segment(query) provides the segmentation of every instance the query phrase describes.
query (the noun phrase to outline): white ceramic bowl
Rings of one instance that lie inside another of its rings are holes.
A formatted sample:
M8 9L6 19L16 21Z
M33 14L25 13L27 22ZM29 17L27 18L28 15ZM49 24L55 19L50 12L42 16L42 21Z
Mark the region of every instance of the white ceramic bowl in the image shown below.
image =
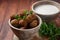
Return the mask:
M43 20L48 20L46 21L54 19L56 16L56 14L57 16L60 11L60 4L54 1L50 1L48 0L46 1L38 1L32 4L32 8L31 6L33 12L39 15L40 15ZM39 13L37 13L34 8L38 6L39 5L45 5L43 4L48 4L56 6L59 10L59 12L52 15L48 15L44 14L46 15Z
M36 7L40 5L46 5L44 4L52 5L56 6L59 10L60 12L60 4L54 1L38 1L34 3L33 2L31 9L32 7L32 11L38 14L43 15L50 16L48 15L35 12L35 7ZM55 14L57 14L56 12Z
M13 31L19 38L23 40L27 40L31 38L36 34L34 33L37 33L40 28L40 27L42 23L42 22L41 18L37 15L36 15L39 21L39 25L37 27L30 29L19 29L11 25L10 20L10 18L8 22L10 27L11 27Z

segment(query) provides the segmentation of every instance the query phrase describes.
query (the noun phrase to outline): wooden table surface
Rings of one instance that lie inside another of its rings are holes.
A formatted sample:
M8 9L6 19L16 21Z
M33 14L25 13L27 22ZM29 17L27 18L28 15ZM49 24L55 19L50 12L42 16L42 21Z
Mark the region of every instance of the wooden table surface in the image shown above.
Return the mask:
M11 15L16 13L20 13L18 12L22 9L29 9L27 10L31 9L31 5L35 2L40 0L0 0L0 40L12 40L14 34L11 30L8 24L8 20ZM55 0L55 1L60 2L59 0Z

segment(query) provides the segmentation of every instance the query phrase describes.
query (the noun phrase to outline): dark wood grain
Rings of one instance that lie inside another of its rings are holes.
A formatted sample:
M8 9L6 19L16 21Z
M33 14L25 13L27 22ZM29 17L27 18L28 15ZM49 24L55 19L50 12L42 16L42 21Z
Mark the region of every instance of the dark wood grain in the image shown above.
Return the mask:
M7 6L7 2L4 2L4 4L1 0L0 9L0 19L1 17L0 22L0 30L1 32L1 27L4 19L5 13Z
M3 21L5 19L4 16L5 18L5 13L7 6L7 2L2 3L4 2L2 1L1 0L0 11L0 40L1 38L1 34L2 36L1 32Z
M11 15L17 12L18 5L18 1L7 1L8 7L6 9L4 19L3 23L1 27L1 30L0 35L1 33L0 38L1 40L11 40L12 36L12 34L13 34L8 25L8 20ZM9 36L9 37L8 38L8 36ZM6 39L6 38L7 38L8 39Z
M14 34L10 28L8 24L8 19L9 19L11 15L18 13L23 9L27 9L30 10L31 9L31 5L35 2L40 0L0 0L0 40L12 40ZM60 1L58 0L54 0L56 1L60 3Z

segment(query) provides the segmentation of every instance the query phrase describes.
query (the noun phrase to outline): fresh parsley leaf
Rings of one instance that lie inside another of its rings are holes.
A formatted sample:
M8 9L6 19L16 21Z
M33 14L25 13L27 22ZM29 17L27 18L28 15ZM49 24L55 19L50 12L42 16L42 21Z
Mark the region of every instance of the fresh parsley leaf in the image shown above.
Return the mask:
M60 28L57 28L55 24L53 22L49 23L43 22L39 30L39 35L42 36L48 36L49 38L49 40L57 40L56 37L60 35Z
M16 14L15 17L15 19L18 19L16 20L20 19L20 16Z
M23 14L24 13L26 16L28 14L28 10L24 10Z
M32 12L34 11L30 10L30 14L34 13Z

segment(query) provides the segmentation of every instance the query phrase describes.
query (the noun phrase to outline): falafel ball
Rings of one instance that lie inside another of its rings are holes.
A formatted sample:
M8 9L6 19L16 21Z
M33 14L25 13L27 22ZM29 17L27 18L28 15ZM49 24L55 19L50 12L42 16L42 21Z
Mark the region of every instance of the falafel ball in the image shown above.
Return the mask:
M22 27L26 27L27 26L27 22L25 20L21 19L20 21L19 19L19 25Z
M36 16L35 14L30 14L26 17L26 21L29 23L38 18Z
M11 23L13 26L18 28L18 23L20 22L16 19L11 20Z
M37 20L33 20L30 24L30 27L34 28L35 27L38 25L38 21Z

